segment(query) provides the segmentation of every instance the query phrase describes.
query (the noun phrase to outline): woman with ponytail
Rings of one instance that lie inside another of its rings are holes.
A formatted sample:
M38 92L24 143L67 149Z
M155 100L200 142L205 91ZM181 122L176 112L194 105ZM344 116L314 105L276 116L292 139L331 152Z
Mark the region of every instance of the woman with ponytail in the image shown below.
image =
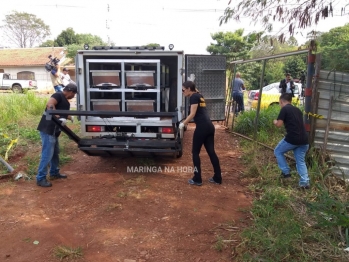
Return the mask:
M221 184L222 182L221 172L219 160L215 152L214 147L214 140L215 128L211 121L206 109L206 105L204 97L199 93L194 82L190 81L187 81L182 84L182 91L185 97L189 97L190 105L190 109L188 117L178 126L183 129L186 124L188 124L193 118L196 125L193 137L192 150L192 155L194 167L194 175L192 179L188 180L188 184L200 186L202 185L201 168L201 164L199 154L203 144L210 158L212 165L214 169L214 173L213 177L209 179L209 182L216 184Z

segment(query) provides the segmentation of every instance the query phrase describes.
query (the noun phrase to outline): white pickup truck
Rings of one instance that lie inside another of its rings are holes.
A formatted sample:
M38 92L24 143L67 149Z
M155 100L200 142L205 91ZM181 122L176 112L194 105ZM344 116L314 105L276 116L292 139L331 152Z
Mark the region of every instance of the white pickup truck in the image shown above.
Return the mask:
M22 93L25 90L37 89L37 82L34 80L25 80L11 79L11 78L10 74L4 73L0 73L0 90L11 90L14 92L18 92Z

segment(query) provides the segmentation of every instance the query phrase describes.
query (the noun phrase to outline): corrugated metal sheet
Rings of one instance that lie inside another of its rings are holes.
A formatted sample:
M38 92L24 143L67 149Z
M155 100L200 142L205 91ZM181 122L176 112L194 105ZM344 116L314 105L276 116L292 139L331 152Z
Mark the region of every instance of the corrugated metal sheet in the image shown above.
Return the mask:
M318 103L317 114L321 115L325 118L316 120L315 129L315 135L314 142L316 147L326 148L336 162L338 169L334 169L334 174L343 175L349 180L349 74L345 73L321 70L320 72L317 90L320 94ZM331 102L331 96L332 98L332 105ZM326 129L327 133L327 138L326 135Z

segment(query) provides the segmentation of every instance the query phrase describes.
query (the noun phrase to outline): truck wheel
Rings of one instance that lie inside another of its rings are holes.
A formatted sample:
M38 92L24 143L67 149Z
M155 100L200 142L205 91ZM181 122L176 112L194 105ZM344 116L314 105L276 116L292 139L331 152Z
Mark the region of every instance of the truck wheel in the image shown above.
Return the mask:
M21 86L19 85L13 85L12 90L14 93L22 93L23 91Z

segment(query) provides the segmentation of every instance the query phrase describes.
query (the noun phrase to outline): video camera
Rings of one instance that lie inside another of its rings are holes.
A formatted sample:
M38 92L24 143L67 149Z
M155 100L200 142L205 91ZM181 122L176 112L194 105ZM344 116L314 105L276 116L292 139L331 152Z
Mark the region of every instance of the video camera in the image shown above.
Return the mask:
M50 72L53 68L57 66L57 65L60 61L61 60L56 57L52 58L52 55L50 55L47 57L51 60L45 64L45 68L47 72Z

